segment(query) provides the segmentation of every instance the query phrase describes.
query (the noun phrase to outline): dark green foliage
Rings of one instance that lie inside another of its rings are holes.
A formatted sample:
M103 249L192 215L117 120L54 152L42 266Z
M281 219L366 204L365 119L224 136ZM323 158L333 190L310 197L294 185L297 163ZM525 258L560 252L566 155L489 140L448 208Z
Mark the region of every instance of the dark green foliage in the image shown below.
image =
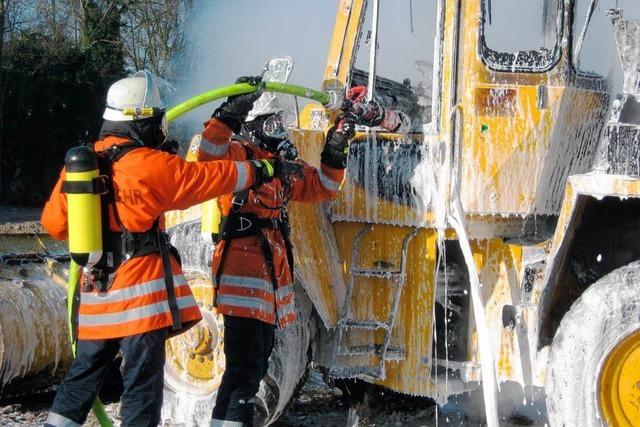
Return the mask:
M25 32L5 44L1 67L6 86L3 99L0 93L3 118L0 139L2 146L0 186L0 204L40 206L46 201L59 175L67 149L79 144L94 141L102 123L101 119L107 89L112 82L125 74L122 49L118 47L120 13L116 7L112 13L103 14L91 1L89 6L97 9L87 11L87 22L80 45L62 36L54 37L34 32Z

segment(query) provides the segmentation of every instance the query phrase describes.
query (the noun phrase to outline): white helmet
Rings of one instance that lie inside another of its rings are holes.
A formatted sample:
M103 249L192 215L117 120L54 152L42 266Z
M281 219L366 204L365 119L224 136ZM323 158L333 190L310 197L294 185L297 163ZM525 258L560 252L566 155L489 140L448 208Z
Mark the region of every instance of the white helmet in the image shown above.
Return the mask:
M115 121L129 121L138 120L158 115L164 113L168 105L166 99L173 90L173 85L145 70L137 72L131 76L120 80L111 85L107 94L106 107L103 116L104 120Z

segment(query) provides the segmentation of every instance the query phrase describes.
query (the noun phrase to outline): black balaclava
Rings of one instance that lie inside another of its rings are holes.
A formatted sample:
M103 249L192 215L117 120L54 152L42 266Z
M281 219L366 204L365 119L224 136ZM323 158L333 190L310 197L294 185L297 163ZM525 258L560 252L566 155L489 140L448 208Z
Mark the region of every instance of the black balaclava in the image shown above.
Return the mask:
M114 121L104 120L100 133L100 139L110 135L129 138L141 143L147 147L152 148L158 148L166 141L166 137L162 129L162 125L163 113L149 118L130 121Z

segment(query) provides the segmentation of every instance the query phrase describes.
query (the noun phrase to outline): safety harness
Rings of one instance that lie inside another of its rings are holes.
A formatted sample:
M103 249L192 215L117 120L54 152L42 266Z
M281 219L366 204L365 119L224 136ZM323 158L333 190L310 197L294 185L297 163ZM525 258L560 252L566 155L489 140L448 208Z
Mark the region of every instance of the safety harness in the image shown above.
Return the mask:
M218 242L224 242L220 261L215 276L215 285L216 293L219 287L222 272L229 246L233 239L258 235L260 247L264 255L274 289L277 290L277 279L274 265L273 252L265 235L261 230L268 229L276 229L281 232L285 245L287 257L292 277L294 264L292 245L290 240L291 228L285 202L279 207L280 213L280 218L259 218L256 214L247 212L239 212L248 199L251 190L247 189L242 191L235 193L232 202L232 207L228 215L221 218L218 238ZM248 161L254 159L253 152L243 144Z
M103 255L98 263L83 277L82 290L88 292L96 290L100 292L107 292L112 286L116 271L122 263L130 259L158 253L161 257L168 303L172 319L172 330L180 330L182 327L175 293L173 275L170 259L172 254L180 264L180 258L176 249L170 244L168 235L162 231L159 225L160 217L156 218L149 230L142 232L130 232L123 225L116 206L116 195L113 184L113 164L126 154L133 150L144 147L141 142L132 142L128 144L115 145L106 150L97 153L100 173L99 189L95 189L101 194L101 205L103 248ZM110 225L110 211L121 231L112 231Z

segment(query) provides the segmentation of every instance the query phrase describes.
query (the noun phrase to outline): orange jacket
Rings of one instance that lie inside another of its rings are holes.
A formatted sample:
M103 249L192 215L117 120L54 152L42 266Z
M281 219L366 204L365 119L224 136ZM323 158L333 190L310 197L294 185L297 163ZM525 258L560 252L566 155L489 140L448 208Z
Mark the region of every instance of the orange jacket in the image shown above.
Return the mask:
M116 207L123 225L129 232L141 232L149 230L156 219L162 216L165 211L186 208L226 193L242 190L253 185L253 170L249 162L216 162L188 163L173 155L144 147L130 151L113 164L113 184L116 195ZM162 259L159 253L125 260L116 271L112 287L106 292L81 292L78 323L78 339L107 339L134 335L166 327L172 325L165 287ZM66 175L64 169L44 209L41 221L46 231L58 240L67 239L67 198L60 190ZM171 257L176 298L185 330L201 319L200 312L189 287L176 260ZM95 143L95 151L103 151L114 145L129 144L129 139L109 136ZM113 231L119 231L112 215L109 223Z
M218 313L251 318L284 327L296 319L296 313L293 288L293 279L287 256L286 244L280 230L271 228L263 228L260 235L232 239L229 245L224 241L217 245L214 253L212 267L214 278L218 272L224 251L229 251L224 256L216 300ZM274 179L269 183L249 192L246 202L239 209L239 213L252 213L261 218L281 218L281 208L286 201L316 202L333 198L337 195L344 176L344 170L331 168L322 164L320 170L305 164L302 171L304 178L290 177L289 194L284 194L285 189L280 179ZM248 151L253 159L272 158L273 154L247 142L231 140L231 130L221 122L211 119L205 126L197 151L197 160L227 159L232 160L246 160ZM266 239L273 255L273 266L276 282L275 287L260 244L262 236ZM223 216L227 216L232 208L233 194L226 194L217 200Z

